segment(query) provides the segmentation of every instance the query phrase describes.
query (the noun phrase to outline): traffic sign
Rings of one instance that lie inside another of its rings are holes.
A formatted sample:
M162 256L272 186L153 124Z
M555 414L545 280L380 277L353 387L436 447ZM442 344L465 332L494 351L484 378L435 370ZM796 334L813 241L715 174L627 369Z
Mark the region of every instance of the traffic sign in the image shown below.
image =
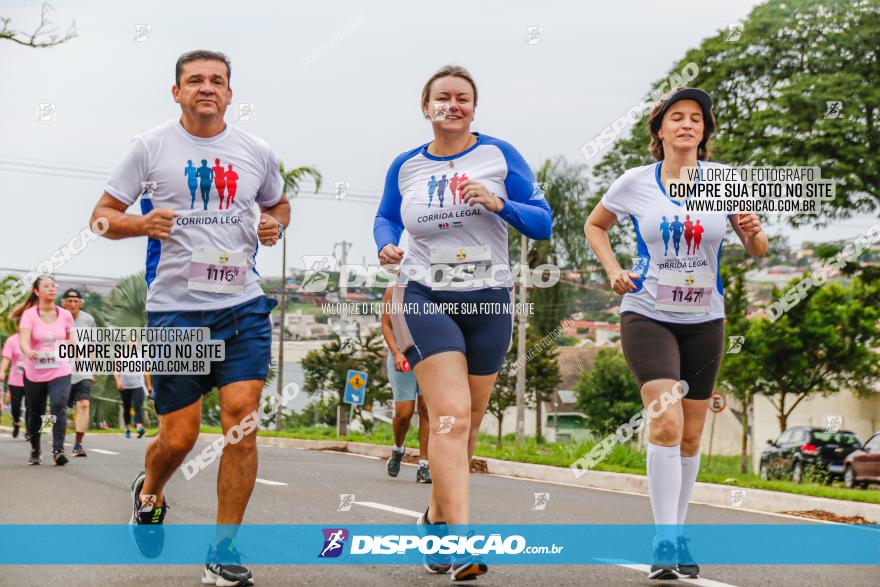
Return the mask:
M366 385L368 377L366 371L348 370L346 377L346 384L343 402L354 405L363 405L365 400Z
M709 409L714 413L720 413L725 409L727 404L727 400L725 395L719 392L713 392L710 400Z

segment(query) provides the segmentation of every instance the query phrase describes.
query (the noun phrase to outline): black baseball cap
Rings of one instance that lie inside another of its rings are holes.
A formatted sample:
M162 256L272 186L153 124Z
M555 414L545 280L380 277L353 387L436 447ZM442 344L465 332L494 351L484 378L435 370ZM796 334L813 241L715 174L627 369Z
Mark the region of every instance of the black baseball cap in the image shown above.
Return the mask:
M651 130L656 133L660 128L663 118L668 110L675 102L686 99L694 100L700 105L703 112L704 119L709 119L713 103L710 95L706 92L698 88L682 87L671 92L663 98L665 101L661 109L651 121Z
M62 299L73 298L83 299L83 297L79 291L75 288L71 288L66 290L62 296Z

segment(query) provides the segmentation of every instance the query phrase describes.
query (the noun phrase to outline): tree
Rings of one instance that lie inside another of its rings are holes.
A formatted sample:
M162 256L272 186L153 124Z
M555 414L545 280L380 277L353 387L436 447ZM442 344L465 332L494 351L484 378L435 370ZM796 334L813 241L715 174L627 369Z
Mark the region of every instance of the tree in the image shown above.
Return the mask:
M34 48L42 48L53 47L75 38L77 35L75 19L63 35L58 34L58 27L50 19L50 14L55 10L47 1L42 6L40 23L33 32L27 33L12 28L12 19L8 17L0 17L0 40L8 40L23 46Z
M146 304L147 289L144 271L121 278L104 302L105 318L108 326L119 327L145 327L147 323Z
M704 40L700 46L687 52L671 71L679 73L688 62L699 64L699 74L687 84L700 87L713 95L718 128L713 143L713 159L736 165L784 165L821 166L822 177L835 178L836 199L824 205L820 216L790 215L784 218L792 225L821 223L877 211L880 203L880 158L876 157L880 144L880 84L880 61L875 57L880 24L880 4L874 0L855 3L847 0L771 0L755 7L745 21L741 40L728 43L726 30ZM647 149L649 137L644 117L627 138L618 142L595 169L602 193L625 169L652 162ZM828 102L841 101L839 116L830 116ZM668 91L667 75L653 87Z
M301 362L304 373L304 391L312 393L327 390L331 391L331 401L337 405L337 430L340 435L347 435L347 413L343 405L347 371L351 369L366 371L368 378L365 393L364 405L355 407L355 414L367 430L372 423L366 420L364 411L371 409L373 402L387 402L391 397L387 376L383 372L385 357L384 343L380 333L376 332L366 336L360 335L350 339L341 339L337 337L317 350L310 351Z
M827 395L846 389L861 397L870 396L880 374L880 355L874 350L880 340L878 325L880 315L875 302L878 296L877 282L867 283L857 276L850 283L830 282L807 291L805 298L773 323L764 317L750 319L742 352L737 355L728 355L735 367L742 370L742 378L753 378L755 392L764 394L775 408L781 432L786 429L789 416L803 400L817 394ZM785 292L774 288L773 297L778 298ZM788 287L792 287L800 280L793 280Z
M528 402L535 410L536 424L535 437L537 443L541 443L543 439L543 403L551 400L560 381L559 369L556 359L557 353L554 341L543 335L535 328L530 325L527 329L526 342L527 348L531 349L536 348L541 350L526 362L526 395Z
M286 293L287 289L286 264L287 235L286 230L282 236L282 258L281 277L279 342L278 363L281 367L277 383L278 414L282 409L281 400L283 396L283 389L284 341L286 328L285 319L287 303ZM302 180L310 176L315 183L315 194L319 191L323 178L321 173L315 168L303 166L287 170L282 162L278 162L279 172L283 181L283 195L288 198L294 198L300 193ZM275 422L275 431L281 431L282 419L276 413Z
M516 405L516 372L513 368L513 364L516 359L515 350L512 350L507 356L500 372L499 372L488 403L487 411L495 417L497 421L497 445L500 449L502 445L502 440L503 420L507 409Z
M642 409L642 403L639 388L634 379L622 354L617 349L601 349L597 355L591 371L583 371L574 390L577 396L577 406L584 414L588 427L596 438L614 432L621 423L629 421L631 417Z

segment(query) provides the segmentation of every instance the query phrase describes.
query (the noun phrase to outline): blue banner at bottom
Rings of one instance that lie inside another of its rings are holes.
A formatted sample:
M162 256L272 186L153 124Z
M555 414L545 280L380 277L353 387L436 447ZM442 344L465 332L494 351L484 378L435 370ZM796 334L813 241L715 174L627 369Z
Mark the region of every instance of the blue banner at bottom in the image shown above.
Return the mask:
M414 525L244 525L240 526L190 525L144 526L112 525L0 525L3 547L0 551L0 564L98 565L171 564L204 564L209 546L218 543L218 538L235 535L235 549L228 563L240 553L243 564L420 564L425 554L457 556L476 555L491 564L581 565L604 564L651 564L657 541L668 539L677 544L680 536L685 536L691 555L701 564L841 564L880 565L880 526L805 524L738 525L716 524L663 527L651 525L471 525L464 527L433 526L432 534L422 535Z

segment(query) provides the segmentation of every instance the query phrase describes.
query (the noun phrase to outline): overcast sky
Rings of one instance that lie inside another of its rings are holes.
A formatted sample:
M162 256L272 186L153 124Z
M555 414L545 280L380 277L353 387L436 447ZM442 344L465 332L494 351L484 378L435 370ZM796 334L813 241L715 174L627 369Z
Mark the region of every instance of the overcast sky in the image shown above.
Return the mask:
M197 48L219 49L231 56L234 103L226 119L267 140L286 166L316 165L332 192L333 181L350 181L352 193L372 195L376 200L317 198L295 201L288 245L289 266L302 266L301 255L331 254L335 241L353 242L349 260L373 262L372 221L388 166L397 154L431 140L430 124L421 117L418 98L423 83L437 67L450 62L467 66L481 89L475 129L512 142L533 166L556 155L583 162L579 147L635 104L687 49L746 16L756 2L739 0L725 2L629 0L611 2L485 1L444 5L427 2L174 2L112 3L81 0L55 2L53 18L63 30L75 17L79 37L56 48L35 50L0 41L0 129L0 196L3 206L0 240L0 268L32 268L82 229L104 186L103 178L118 164L131 137L180 114L170 95L175 60L180 53ZM101 239L64 266L61 272L116 277L143 269L145 239L110 241ZM5 0L0 14L27 31L39 21L40 1ZM824 231L789 232L791 240L839 238L863 232L872 222L862 218ZM280 274L280 246L262 255L258 266L264 275ZM240 103L255 105L254 121L234 121ZM39 104L54 104L54 121L38 121ZM529 26L544 27L540 43L525 44Z

